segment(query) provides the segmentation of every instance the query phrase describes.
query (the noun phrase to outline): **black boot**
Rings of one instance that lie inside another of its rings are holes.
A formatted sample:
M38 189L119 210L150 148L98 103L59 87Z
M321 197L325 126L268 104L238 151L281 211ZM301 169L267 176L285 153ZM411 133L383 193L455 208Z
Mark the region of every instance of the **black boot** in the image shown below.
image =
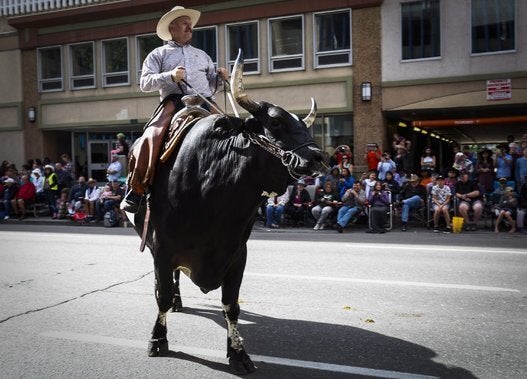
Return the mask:
M143 200L144 196L136 193L130 190L120 204L120 209L127 212L132 213L136 213L138 210L140 205Z

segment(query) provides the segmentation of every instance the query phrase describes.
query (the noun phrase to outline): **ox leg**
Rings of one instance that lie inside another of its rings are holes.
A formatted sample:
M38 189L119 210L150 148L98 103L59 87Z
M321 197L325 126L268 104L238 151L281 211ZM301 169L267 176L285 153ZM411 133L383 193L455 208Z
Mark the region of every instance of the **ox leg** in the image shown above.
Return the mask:
M172 305L172 294L173 292L172 271L168 265L162 265L162 267L155 262L155 277L155 293L159 311L148 346L148 357L154 357L168 354L169 350L167 336L166 314Z
M172 312L181 312L183 309L182 301L181 297L179 284L180 276L180 270L175 270L174 273L173 295L172 304Z
M245 374L254 372L256 369L250 357L245 351L243 345L243 340L238 330L238 321L240 310L238 299L243 273L245 266L245 257L231 272L227 277L222 286L222 303L223 313L227 326L228 337L227 340L227 355L231 369L237 374Z

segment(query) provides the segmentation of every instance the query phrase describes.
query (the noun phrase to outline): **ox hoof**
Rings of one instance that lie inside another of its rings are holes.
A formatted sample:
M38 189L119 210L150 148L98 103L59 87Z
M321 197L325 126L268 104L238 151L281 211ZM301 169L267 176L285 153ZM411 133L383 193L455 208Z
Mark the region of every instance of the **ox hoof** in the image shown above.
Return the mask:
M183 308L182 301L181 302L181 297L178 296L173 299L172 312L182 312Z
M243 350L237 351L231 350L229 353L229 365L234 373L240 375L247 374L255 372L256 368L249 355Z
M168 342L169 341L165 338L160 338L162 339L152 339L149 341L148 350L148 356L151 357L155 357L160 356L167 355L169 351Z

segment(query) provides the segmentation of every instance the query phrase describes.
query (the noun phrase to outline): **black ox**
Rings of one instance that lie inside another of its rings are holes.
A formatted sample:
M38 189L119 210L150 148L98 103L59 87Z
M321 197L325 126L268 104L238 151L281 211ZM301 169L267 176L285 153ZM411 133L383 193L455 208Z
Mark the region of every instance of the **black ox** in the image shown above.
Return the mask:
M151 217L146 242L152 253L155 267L156 297L159 310L149 345L149 356L163 355L168 352L166 314L172 306L174 292L179 294L178 281L175 286L172 278L174 270L182 270L204 293L221 287L223 312L227 325L227 357L232 368L237 374L253 372L255 367L244 349L237 327L240 310L238 298L247 256L246 242L249 238L263 191L281 194L285 192L290 174L295 177L308 174L316 174L325 165L326 157L314 142L308 130L315 117L316 106L313 100L310 115L303 120L279 107L265 102L256 102L250 99L244 91L242 80L243 58L238 57L231 79L232 94L237 103L253 116L245 120L223 115L210 115L199 120L189 131L176 154L159 165L150 198ZM136 231L141 235L143 228L145 211L144 206L136 215L134 221Z

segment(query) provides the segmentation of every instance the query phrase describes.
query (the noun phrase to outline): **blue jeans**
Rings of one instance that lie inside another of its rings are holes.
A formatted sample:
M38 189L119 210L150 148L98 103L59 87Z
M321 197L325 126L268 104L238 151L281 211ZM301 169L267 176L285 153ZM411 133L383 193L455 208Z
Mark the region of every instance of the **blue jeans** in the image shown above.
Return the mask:
M422 206L423 202L420 196L416 195L413 196L402 201L402 217L401 215L402 222L406 223L408 221L409 215L411 209L416 209Z
M352 207L348 206L343 206L338 210L337 219L337 223L344 228L348 223L352 217L360 211L360 208L356 206Z
M281 205L277 205L276 207L271 205L268 205L266 209L266 226L270 227L273 223L274 224L278 225L280 222L285 209L285 207Z

